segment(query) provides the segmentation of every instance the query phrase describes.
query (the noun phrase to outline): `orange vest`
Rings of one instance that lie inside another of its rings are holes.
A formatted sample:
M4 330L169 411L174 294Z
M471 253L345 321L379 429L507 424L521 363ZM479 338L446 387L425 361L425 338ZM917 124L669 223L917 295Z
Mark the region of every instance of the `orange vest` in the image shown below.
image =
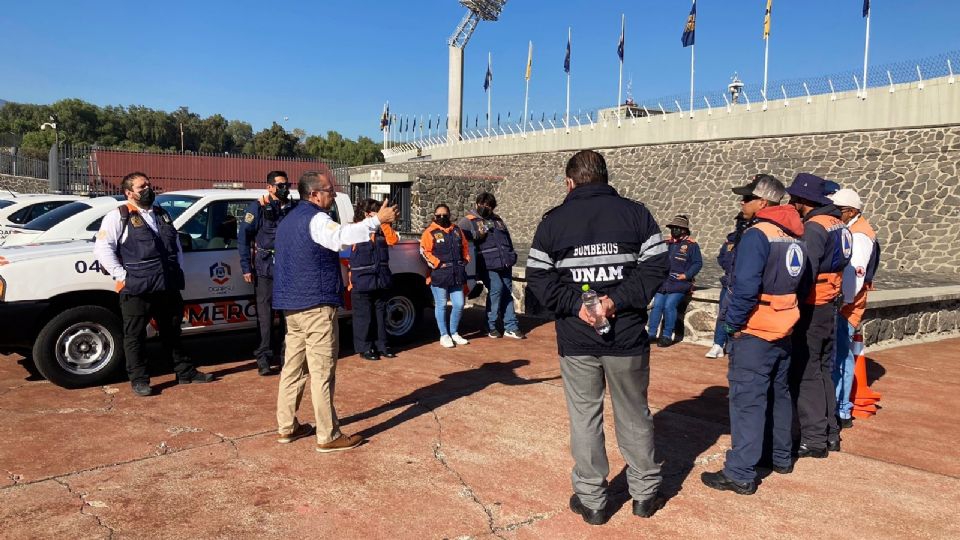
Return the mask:
M824 253L831 261L830 270L824 271L820 268L813 268L816 278L815 283L805 301L806 304L819 305L831 303L841 294L842 274L849 260L849 250L852 243L850 235L843 221L833 216L820 214L813 217L807 221L818 223L825 229L829 238ZM848 242L846 249L848 253L844 256L844 242ZM810 264L820 264L816 260Z
M863 286L855 297L853 302L842 306L840 312L843 317L855 328L860 325L865 310L868 290L873 290L872 282L864 282ZM866 235L874 244L875 250L876 234L871 226L862 215L848 228L852 234L860 233Z
M802 241L787 234L773 223L760 222L752 226L766 235L770 245L770 251L765 264L760 298L758 303L751 312L742 331L767 341L772 342L790 335L799 317L798 301L796 293L806 256L803 249Z

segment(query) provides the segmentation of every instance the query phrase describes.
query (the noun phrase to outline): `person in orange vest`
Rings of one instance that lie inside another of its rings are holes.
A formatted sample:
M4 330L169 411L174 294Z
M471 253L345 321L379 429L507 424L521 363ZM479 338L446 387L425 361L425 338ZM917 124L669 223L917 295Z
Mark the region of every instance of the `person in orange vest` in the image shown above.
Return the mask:
M803 238L809 259L809 264L801 288L800 318L793 334L793 351L790 374L791 392L796 407L800 430L800 439L797 451L797 457L825 458L830 451L840 451L839 425L836 418L836 398L832 376L836 334L837 305L840 299L842 274L850 258L852 242L851 234L841 219L841 212L825 194L825 180L809 173L799 173L787 190L791 203L804 219L804 231Z
M387 347L386 308L389 290L392 285L392 273L389 266L389 247L398 243L399 237L389 223L381 223L379 230L370 234L370 242L356 243L350 248L349 257L350 270L348 280L353 312L352 319L354 350L364 359L373 361L380 360L381 355L386 358L393 358L397 356ZM383 202L368 198L357 203L355 209L354 222L358 223L376 214ZM376 341L372 343L370 336L374 327L376 331Z
M689 219L686 215L678 214L666 226L670 231L671 236L667 241L670 264L668 278L663 283L654 298L650 312L647 331L652 342L663 321L663 329L657 342L658 347L669 347L676 343L674 332L677 316L678 306L685 296L692 292L695 277L702 268L702 258L699 246L691 236Z
M434 298L435 315L440 335L440 344L447 348L469 344L468 340L459 335L458 328L464 305L464 286L466 282L466 266L469 261L469 248L466 237L460 228L451 221L450 208L445 204L440 204L435 207L433 223L421 234L420 252L430 268L427 280ZM449 324L446 320L446 304L449 297L452 307Z
M792 206L778 204L784 195L784 184L770 175L758 175L750 184L733 189L734 193L742 195L742 212L749 225L742 235L736 250L723 328L729 335L729 402L731 429L731 446L721 471L703 473L700 478L707 487L748 495L756 491L756 466L762 456L765 432L771 432L773 470L783 475L793 471L791 427L792 411L788 382L792 346L790 335L799 316L797 292L806 263L805 249L801 239L804 229L800 216Z
M835 366L832 373L837 403L837 417L841 428L850 428L853 424L852 412L853 406L850 399L855 363L855 358L852 348L852 338L862 319L866 305L868 291L873 290L873 281L879 262L880 249L874 229L862 214L863 203L858 194L851 189L841 189L830 197L841 212L841 218L846 224L852 236L852 252L849 264L844 270L842 287L843 303L837 323L837 336Z

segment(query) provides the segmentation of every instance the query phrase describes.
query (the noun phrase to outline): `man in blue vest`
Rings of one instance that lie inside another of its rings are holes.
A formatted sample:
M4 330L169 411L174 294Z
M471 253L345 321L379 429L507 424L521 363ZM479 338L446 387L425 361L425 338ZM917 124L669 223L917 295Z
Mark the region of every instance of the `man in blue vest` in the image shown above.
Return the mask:
M364 441L357 435L346 435L341 432L334 405L335 368L339 352L337 310L342 304L343 285L338 252L346 246L368 241L381 224L395 221L397 214L396 206L388 207L385 200L376 215L354 224L342 225L334 221L328 212L336 202L337 191L330 173L310 171L301 176L298 185L301 203L279 224L276 243L273 308L284 311L287 323L285 360L281 371L277 403L278 443L288 443L314 433L313 426L297 422L296 412L302 397L308 372L311 380L311 395L317 427L317 452L336 452L356 447Z
M146 174L134 171L123 178L121 185L127 198L127 203L104 217L94 245L94 255L116 282L123 326L126 367L133 392L140 397L153 394L149 382L148 361L144 353L147 325L152 318L156 323L165 357L172 359L179 384L212 382L214 376L197 371L194 363L183 351L180 338L184 307L181 291L185 285L182 267L182 251L177 232L169 215L159 206L154 206L155 193Z
M257 320L260 337L259 346L254 352L258 367L258 371L261 376L268 376L276 373L271 366L275 351L279 344L281 360L283 354L282 341L277 339L273 331L274 312L272 308L273 286L273 274L276 232L280 222L296 205L290 198L289 182L285 171L272 171L267 174L267 194L247 206L243 221L238 233L238 248L243 277L246 282L254 284L256 294ZM281 313L281 329L284 322Z
M517 263L517 257L508 228L501 217L493 212L497 205L495 196L488 192L482 192L476 198L476 210L468 212L460 221L458 225L468 240L474 244L476 254L477 274L488 290L486 309L489 337L494 338L508 337L516 339L524 339L515 311L512 289L512 267ZM498 321L502 318L504 330L502 334L497 327Z

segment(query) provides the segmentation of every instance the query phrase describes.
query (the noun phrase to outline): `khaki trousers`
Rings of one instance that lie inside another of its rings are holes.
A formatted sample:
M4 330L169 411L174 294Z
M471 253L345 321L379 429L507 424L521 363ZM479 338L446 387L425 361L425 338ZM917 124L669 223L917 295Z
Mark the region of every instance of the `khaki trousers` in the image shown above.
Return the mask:
M287 329L285 339L285 357L280 376L277 409L278 432L282 435L293 433L298 424L296 414L302 399L308 373L311 381L311 395L314 411L318 444L325 444L340 437L339 423L333 402L335 387L335 372L338 353L338 335L337 308L329 306L321 306L301 311L286 311Z

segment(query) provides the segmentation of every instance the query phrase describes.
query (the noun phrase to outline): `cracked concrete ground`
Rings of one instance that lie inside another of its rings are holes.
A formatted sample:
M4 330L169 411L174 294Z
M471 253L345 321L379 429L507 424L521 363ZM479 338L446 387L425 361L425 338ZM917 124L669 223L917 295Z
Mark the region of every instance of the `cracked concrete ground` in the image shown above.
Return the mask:
M394 359L368 363L347 350L338 367L336 402L345 433L362 433L369 442L345 453L318 454L309 438L285 445L275 443L276 378L259 378L250 359L253 336L232 334L187 340L194 357L222 378L214 384L178 386L162 367L152 381L163 391L150 399L134 397L125 382L80 390L64 390L32 376L22 360L0 357L0 538L272 538L306 536L324 538L565 538L638 537L791 538L830 537L840 530L862 537L907 538L960 538L956 509L960 504L960 426L949 413L960 378L960 339L913 346L870 354L873 388L884 394L881 413L843 433L843 451L823 460L801 460L793 474L764 476L757 495L746 497L713 491L700 484L699 473L721 468L729 441L726 395L726 362L703 359L704 347L682 345L652 351L650 401L656 424L657 457L663 464L665 507L648 521L633 517L609 411L606 418L613 518L605 527L590 527L566 508L570 492L569 436L552 323L534 327L526 341L469 336L472 344L447 351L425 335ZM463 328L480 329L483 314L468 309ZM312 422L308 401L301 409L300 421Z

